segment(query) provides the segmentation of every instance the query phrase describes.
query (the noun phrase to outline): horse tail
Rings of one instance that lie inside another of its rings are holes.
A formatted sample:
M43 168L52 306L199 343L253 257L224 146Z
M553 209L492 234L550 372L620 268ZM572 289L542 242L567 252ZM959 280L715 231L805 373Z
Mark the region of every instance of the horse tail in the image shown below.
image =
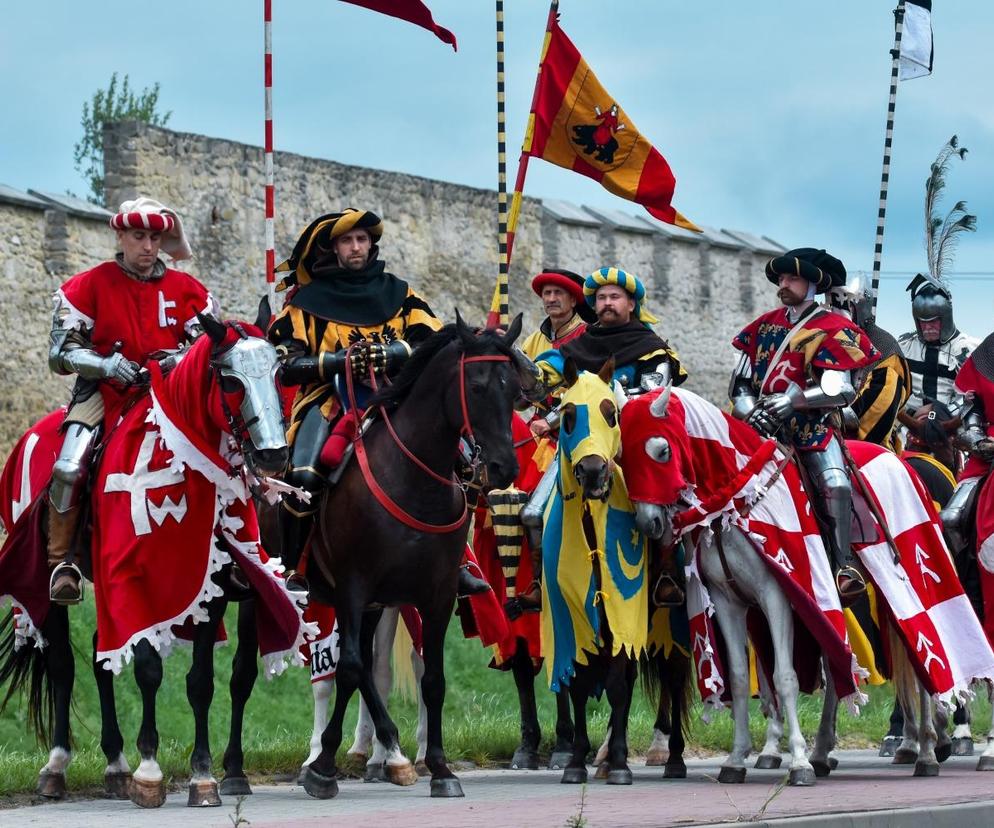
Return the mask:
M658 709L671 710L674 698L679 698L680 702L682 732L688 733L691 721L691 707L693 699L693 684L691 680L690 658L677 646L673 646L666 657L659 651L652 655L643 654L640 659L640 674L643 691L650 700L658 705Z
M639 673L642 690L651 703L664 702L669 703L669 696L665 683L661 681L661 670L660 661L663 660L661 652L657 651L651 654L644 650L639 659Z
M413 701L418 700L418 686L411 658L413 647L413 640L402 617L397 625L392 650L392 654L394 681L396 689L404 700Z
M7 685L7 691L0 706L0 712L4 712L12 698L27 692L29 721L39 743L46 746L51 744L55 709L54 688L46 668L46 659L44 650L27 641L18 648L14 612L11 608L0 623L0 686Z

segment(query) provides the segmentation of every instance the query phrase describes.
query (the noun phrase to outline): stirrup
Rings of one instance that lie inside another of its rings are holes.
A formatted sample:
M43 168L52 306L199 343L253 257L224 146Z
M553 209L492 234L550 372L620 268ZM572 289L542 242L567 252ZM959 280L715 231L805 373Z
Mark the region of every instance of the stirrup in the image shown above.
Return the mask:
M82 602L84 591L84 579L81 571L75 563L67 562L62 562L53 569L50 577L49 590L51 602L63 606L71 606ZM55 595L53 591L57 578L70 573L75 576L77 592L73 595L67 597Z
M840 597L847 598L853 601L867 592L867 586L865 580L860 572L852 566L847 565L840 568L835 575L835 584ZM848 590L844 593L840 582L843 577L848 578L851 584L855 584L857 588Z
M681 606L685 603L686 597L684 591L677 583L673 576L665 572L660 574L653 588L651 595L652 602L655 607L662 608L669 608ZM674 599L667 601L663 601L657 600L657 595L662 585L672 589L674 593Z
M284 585L287 590L296 597L306 596L309 592L309 585L305 576L296 570L290 570L284 573Z

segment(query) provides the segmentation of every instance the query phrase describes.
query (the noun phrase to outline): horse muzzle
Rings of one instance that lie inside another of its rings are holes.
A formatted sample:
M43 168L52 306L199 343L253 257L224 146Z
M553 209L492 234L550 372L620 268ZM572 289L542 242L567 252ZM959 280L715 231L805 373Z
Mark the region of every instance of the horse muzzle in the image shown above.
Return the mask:
M646 503L635 503L636 515L636 525L639 532L654 540L662 539L668 525L663 509L658 505Z
M289 449L286 445L285 447L258 449L246 447L245 454L245 460L250 469L258 476L266 477L279 476L285 471L289 461Z
M610 493L612 480L611 465L603 458L593 455L582 458L574 465L574 473L586 499L606 501Z

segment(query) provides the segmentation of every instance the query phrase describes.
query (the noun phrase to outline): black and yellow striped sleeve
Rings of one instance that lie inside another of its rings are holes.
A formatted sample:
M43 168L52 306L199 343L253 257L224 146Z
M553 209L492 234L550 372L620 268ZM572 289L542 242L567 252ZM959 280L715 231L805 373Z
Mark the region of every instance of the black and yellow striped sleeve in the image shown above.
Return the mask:
M893 437L898 415L907 401L911 391L909 368L901 355L891 355L873 367L866 379L852 407L859 420L858 438L893 449Z
M442 323L435 315L425 300L410 288L402 306L400 315L404 321L403 328L404 332L403 339L411 345L416 346L433 333L441 329Z

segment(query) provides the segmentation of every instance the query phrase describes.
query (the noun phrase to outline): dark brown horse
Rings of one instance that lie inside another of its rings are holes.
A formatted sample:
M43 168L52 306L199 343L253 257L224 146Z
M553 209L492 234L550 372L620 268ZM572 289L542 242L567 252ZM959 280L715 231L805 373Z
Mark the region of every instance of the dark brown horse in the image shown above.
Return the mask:
M431 796L462 796L461 784L448 768L442 745L442 707L444 696L443 641L456 597L458 568L463 557L469 524L464 490L453 481L462 435L473 445L474 462L482 464L491 486L506 487L518 472L509 425L513 402L521 389L511 347L522 326L518 316L505 336L488 330L478 335L457 317L457 322L434 334L417 349L393 385L373 397L368 409L379 412L356 443L356 459L322 500L311 547L308 576L314 598L335 604L341 642L334 710L322 738L322 752L310 765L302 782L307 793L320 799L336 796L336 754L341 743L344 713L354 691L358 689L372 714L377 739L387 751L386 777L402 785L413 781L410 764L399 750L397 730L376 690L369 667L376 614L366 611L376 606L413 604L422 616L425 671L421 686L428 713L427 753L425 761L431 773Z

